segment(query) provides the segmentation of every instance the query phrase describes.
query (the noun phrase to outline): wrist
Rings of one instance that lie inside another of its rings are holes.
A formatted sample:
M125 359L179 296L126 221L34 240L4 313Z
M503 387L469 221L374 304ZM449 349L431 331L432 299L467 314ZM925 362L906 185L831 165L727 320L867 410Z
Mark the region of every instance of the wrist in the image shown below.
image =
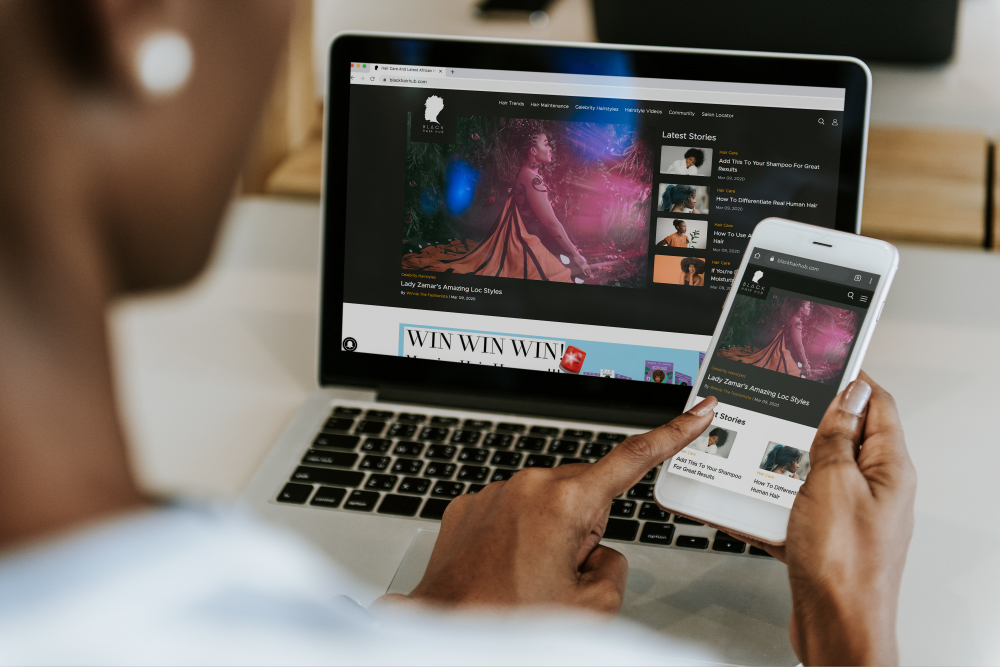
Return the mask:
M795 604L795 621L798 638L799 657L805 665L826 664L861 665L887 665L898 664L898 658L896 641L895 598L889 603L870 594L870 589L867 594L857 599L835 594L821 597L806 605Z

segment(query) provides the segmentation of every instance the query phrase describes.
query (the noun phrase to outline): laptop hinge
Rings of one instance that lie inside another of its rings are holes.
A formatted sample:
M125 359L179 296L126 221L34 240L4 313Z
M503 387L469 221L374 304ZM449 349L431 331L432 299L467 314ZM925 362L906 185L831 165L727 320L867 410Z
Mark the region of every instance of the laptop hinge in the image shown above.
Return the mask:
M398 386L383 386L378 389L378 401L408 403L447 408L455 408L500 413L612 424L624 426L652 428L663 424L679 414L678 410L667 407L653 410L618 404L595 404L584 402L577 403L533 396L528 398L462 391L432 390L425 388Z

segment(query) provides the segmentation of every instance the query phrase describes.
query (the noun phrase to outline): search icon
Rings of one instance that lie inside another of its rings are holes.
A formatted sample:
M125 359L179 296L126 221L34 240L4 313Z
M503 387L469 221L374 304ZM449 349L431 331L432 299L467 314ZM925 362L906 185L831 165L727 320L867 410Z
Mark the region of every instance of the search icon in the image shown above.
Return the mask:
M825 125L824 117L823 119L822 117L818 119L818 123L822 125Z
M853 299L854 297L854 292L848 292L847 296L849 297L847 298Z

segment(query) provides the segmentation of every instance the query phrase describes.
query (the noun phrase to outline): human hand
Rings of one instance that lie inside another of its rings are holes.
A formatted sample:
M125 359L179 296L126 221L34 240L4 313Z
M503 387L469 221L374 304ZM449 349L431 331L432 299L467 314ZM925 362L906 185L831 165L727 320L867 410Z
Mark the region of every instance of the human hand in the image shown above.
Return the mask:
M916 477L905 444L897 410L891 396L863 373L828 408L810 450L811 469L795 500L790 516L785 547L760 546L787 563L793 599L793 612L790 631L793 647L803 664L894 664L898 661L895 632L899 591L907 550L912 535Z
M709 397L665 426L629 438L596 463L564 465L554 469L531 468L520 470L509 481L492 483L476 494L459 496L448 505L427 570L419 586L408 596L384 596L388 600L403 598L431 604L501 606L559 604L613 614L621 608L628 571L627 561L618 551L599 545L607 523L612 500L641 480L648 471L680 450L709 427L717 401Z
M574 261L579 267L582 272L589 278L593 278L593 273L586 259L578 252L574 255Z

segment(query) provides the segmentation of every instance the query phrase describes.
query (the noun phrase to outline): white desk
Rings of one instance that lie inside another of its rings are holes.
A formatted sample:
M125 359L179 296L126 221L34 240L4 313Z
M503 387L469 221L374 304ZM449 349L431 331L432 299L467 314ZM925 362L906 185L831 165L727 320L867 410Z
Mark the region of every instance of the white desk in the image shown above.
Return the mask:
M231 500L239 492L284 424L316 382L315 363L318 286L319 208L313 204L257 199L235 205L211 270L194 288L178 294L123 302L112 315L121 394L141 478L157 491ZM901 657L906 664L1000 664L1000 529L994 512L1000 504L1000 487L990 476L1000 468L1000 442L993 421L998 413L1000 359L1000 256L981 251L903 247L900 271L868 355L866 369L896 396L920 478L916 530L904 582L900 618Z

